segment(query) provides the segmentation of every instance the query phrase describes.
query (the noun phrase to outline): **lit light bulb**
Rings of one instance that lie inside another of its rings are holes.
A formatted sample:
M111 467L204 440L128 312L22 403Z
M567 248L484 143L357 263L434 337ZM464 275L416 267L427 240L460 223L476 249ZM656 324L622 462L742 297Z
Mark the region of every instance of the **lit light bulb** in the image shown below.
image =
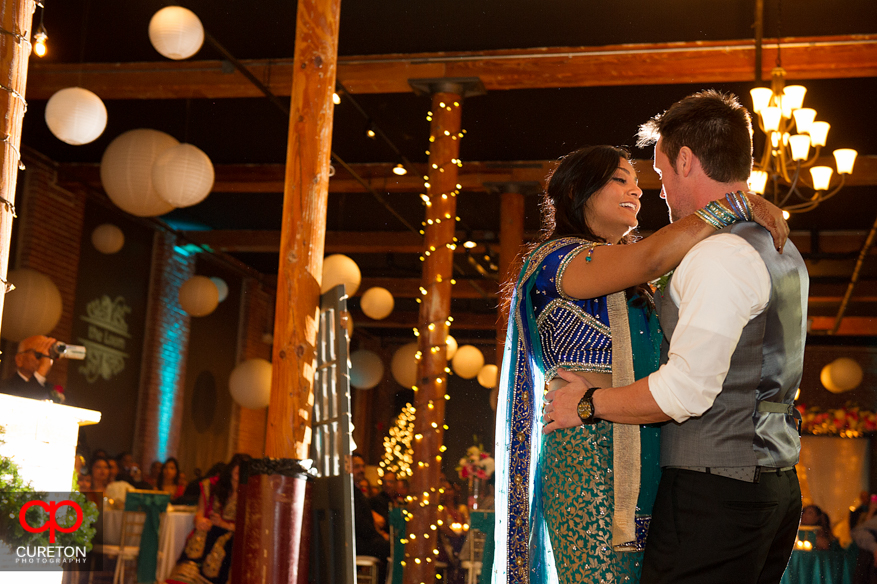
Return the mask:
M811 137L811 142L813 146L825 146L827 139L827 135L830 128L830 123L819 121L817 122L813 122L809 130L809 133Z
M403 176L407 173L407 169L400 163L393 168L393 173L399 176Z
M762 117L764 129L767 132L778 131L782 115L782 109L779 107L765 107L760 112Z
M792 159L796 161L806 161L809 153L810 143L810 136L806 134L797 134L789 137L789 142L791 149Z
M804 97L807 90L804 86L798 85L792 85L790 86L786 86L783 90L783 104L784 111L787 107L789 111L796 110L802 107Z
M785 220L787 220L790 218L790 214L788 211L784 210L783 209L782 213Z
M757 114L761 112L764 108L768 107L770 100L773 94L770 88L757 87L750 90L753 101L753 111Z
M766 183L769 175L766 172L758 170L753 170L749 179L749 186L751 191L763 195L765 191Z
M473 241L469 240L463 243L463 247L467 249L472 249L476 247L477 243Z
M811 174L813 181L813 189L819 191L828 189L833 170L829 167L825 166L810 167Z
M338 105L341 103L341 99L338 93L336 92L334 92L332 97L334 105Z
M39 57L45 56L47 52L47 35L44 30L40 29L34 36L34 45L33 49L35 54Z
M836 161L837 171L840 174L852 174L854 165L857 155L857 151L853 149L838 149L833 152Z
M808 133L815 119L816 111L811 108L802 108L794 111L793 114L798 133Z

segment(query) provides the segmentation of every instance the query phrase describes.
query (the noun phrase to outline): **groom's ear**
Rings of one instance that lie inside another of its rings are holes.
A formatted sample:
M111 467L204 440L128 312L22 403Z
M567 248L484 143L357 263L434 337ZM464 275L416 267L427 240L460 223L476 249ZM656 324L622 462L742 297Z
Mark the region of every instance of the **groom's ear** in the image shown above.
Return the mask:
M676 161L676 170L678 174L684 177L688 177L694 169L697 164L697 158L689 147L685 146L682 146L679 151Z

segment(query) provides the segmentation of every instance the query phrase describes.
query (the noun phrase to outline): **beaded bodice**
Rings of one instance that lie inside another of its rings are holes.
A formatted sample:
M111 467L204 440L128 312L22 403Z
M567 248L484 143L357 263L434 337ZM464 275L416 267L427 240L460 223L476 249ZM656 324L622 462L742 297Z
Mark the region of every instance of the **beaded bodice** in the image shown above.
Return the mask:
M565 238L537 249L530 265L539 265L531 276L535 281L530 293L542 350L542 365L546 381L553 378L559 368L577 371L612 373L612 349L607 300L605 296L583 300L571 298L562 292L560 285L565 268L579 253L586 252L596 244L578 238Z

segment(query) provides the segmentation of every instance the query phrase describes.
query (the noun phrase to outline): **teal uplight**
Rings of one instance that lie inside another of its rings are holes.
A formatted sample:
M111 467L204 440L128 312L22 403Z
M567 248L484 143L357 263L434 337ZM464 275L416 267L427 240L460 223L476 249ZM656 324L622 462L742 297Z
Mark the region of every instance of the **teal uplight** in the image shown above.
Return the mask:
M168 451L168 443L171 432L174 413L178 399L178 392L182 391L181 373L188 340L188 331L183 329L187 316L175 301L164 304L164 310L156 331L159 341L160 352L158 377L159 381L158 431L156 459L165 460L172 455ZM174 299L178 296L181 280L178 276L181 272L187 271L195 259L185 248L174 246L174 253L165 266L165 296Z

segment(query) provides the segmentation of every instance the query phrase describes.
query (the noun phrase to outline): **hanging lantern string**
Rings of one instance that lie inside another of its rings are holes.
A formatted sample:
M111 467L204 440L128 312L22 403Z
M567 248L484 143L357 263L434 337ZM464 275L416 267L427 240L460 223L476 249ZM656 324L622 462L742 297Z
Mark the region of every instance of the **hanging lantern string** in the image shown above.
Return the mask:
M26 170L26 166L21 159L21 154L19 149L12 143L11 136L7 135L0 138L0 140L8 145L16 153L18 166L21 171Z
M28 105L26 100L23 95L18 92L12 88L5 86L7 85L0 84L0 89L6 91L21 101L24 106L24 112L26 113Z
M24 36L20 34L6 29L0 26L0 34L4 34L12 37L18 45L19 44L25 43L30 46L31 44L30 40Z

